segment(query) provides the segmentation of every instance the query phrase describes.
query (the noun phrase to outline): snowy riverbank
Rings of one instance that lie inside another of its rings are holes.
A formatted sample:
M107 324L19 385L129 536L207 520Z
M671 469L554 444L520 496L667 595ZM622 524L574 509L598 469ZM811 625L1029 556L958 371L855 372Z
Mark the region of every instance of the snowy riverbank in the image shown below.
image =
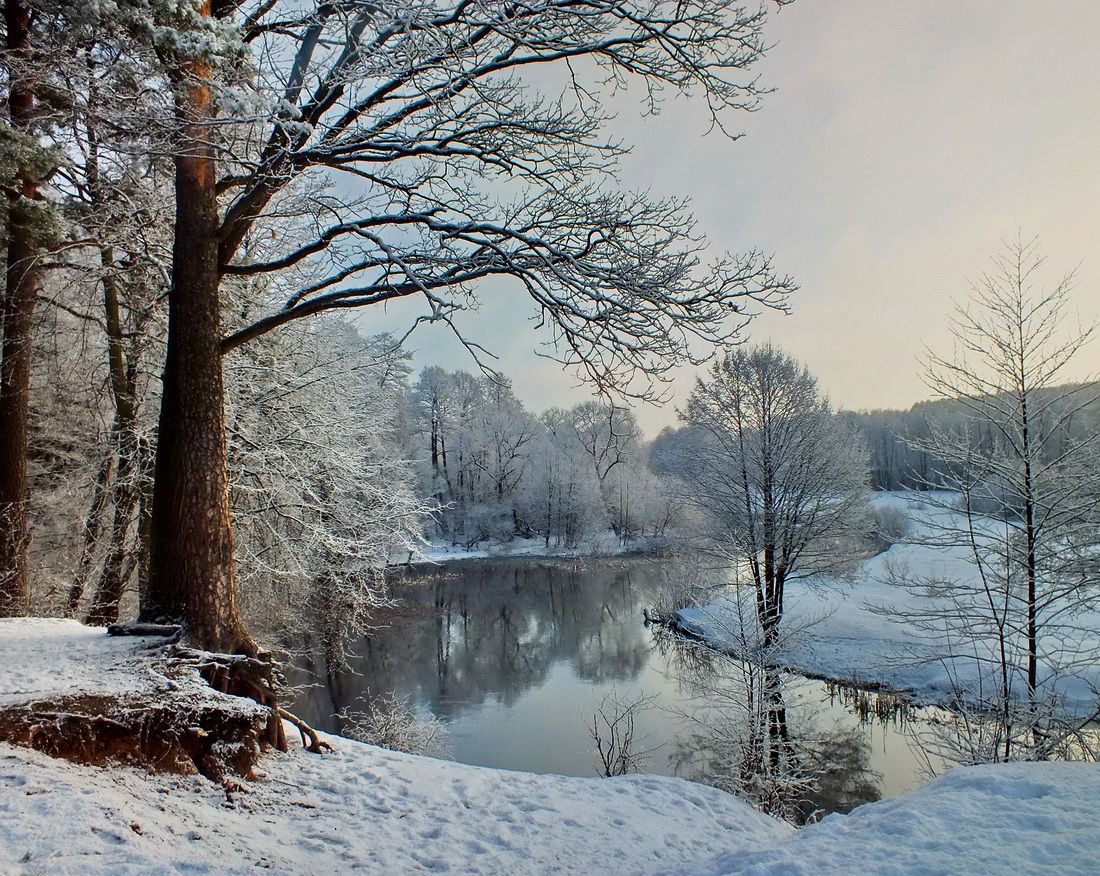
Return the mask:
M977 574L972 558L963 547L940 548L922 544L900 543L866 561L849 582L826 577L788 582L785 604L784 626L790 631L778 657L784 667L804 675L870 686L880 686L909 694L917 703L940 703L949 697L953 679L965 680L977 676L979 662L965 653L947 654L908 624L892 623L879 609L885 607L903 610L917 607L926 599L892 582L897 573L948 580L972 580ZM674 615L678 626L721 650L737 650L730 644L737 640L735 597L727 594L704 605L684 607ZM889 507L909 518L911 540L931 526L963 525L963 516L925 505L917 494L876 493L872 503L879 509ZM1072 677L1063 677L1059 690L1069 710L1081 712L1095 708L1095 690L1100 688L1100 666L1074 667ZM1079 611L1074 617L1075 623L1100 639L1100 615ZM1040 665L1040 679L1049 674L1049 665Z
M390 558L391 565L403 565L409 562L442 563L459 560L534 557L567 558L613 557L651 552L657 545L652 539L636 539L624 545L616 534L608 532L586 540L572 549L551 544L547 546L543 538L516 538L503 542L483 542L476 547L468 548L443 541L429 541L414 555L395 555Z
M1028 764L958 770L917 792L870 805L798 831L715 789L677 779L648 776L582 779L485 769L408 755L330 736L336 752L316 756L299 748L262 758L256 777L228 789L204 778L157 773L121 765L102 767L78 765L13 745L0 744L0 870L5 874L305 874L445 872L467 874L818 873L1088 873L1100 853L1100 837L1091 808L1100 795L1100 766ZM69 620L0 620L0 648L9 658L0 669L0 709L75 693L158 696L166 684L143 640L118 640Z
M0 744L0 809L10 814L0 822L0 871L15 874L86 874L405 873L426 871L468 874L800 874L894 873L1013 874L1086 874L1094 871L1100 840L1091 808L1100 795L1100 766L1027 764L959 769L921 790L830 817L797 831L721 792L681 780L642 776L613 779L572 779L474 768L396 753L337 739L337 753L319 756L299 750L264 761L266 775L229 796L206 779L153 775L122 767L106 769L73 765L22 749Z

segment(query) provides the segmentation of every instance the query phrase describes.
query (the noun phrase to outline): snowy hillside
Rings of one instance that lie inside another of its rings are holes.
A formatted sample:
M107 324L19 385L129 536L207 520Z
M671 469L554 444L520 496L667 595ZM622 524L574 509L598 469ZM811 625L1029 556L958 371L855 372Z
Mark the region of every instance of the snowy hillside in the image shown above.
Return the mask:
M681 872L711 876L816 876L820 874L929 874L1058 874L1072 876L1097 873L1100 835L1093 812L1100 789L1100 765L1046 764L1006 764L957 769L922 789L859 808L848 815L832 815L785 838L750 851L733 851L706 868L690 868Z
M650 777L585 780L488 770L394 753L339 739L337 753L318 757L299 750L266 761L266 776L229 795L207 780L147 775L134 769L80 767L10 746L0 746L0 810L19 817L0 820L0 872L16 874L120 874L368 873L591 874L691 873L712 874L982 873L1093 874L1100 843L1091 805L1100 797L1100 766L1033 764L959 769L922 790L861 808L847 816L831 816L798 832L721 792L681 780Z

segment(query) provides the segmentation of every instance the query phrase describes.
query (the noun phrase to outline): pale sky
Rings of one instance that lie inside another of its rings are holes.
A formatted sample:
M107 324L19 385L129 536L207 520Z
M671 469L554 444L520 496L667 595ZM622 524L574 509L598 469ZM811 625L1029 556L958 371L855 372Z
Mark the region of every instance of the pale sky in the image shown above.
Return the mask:
M772 340L808 364L835 403L847 408L906 407L926 396L917 360L923 345L949 350L947 311L1006 238L1039 236L1051 278L1077 266L1076 306L1085 322L1100 318L1100 6L1099 0L923 0L799 0L771 17L768 32L775 46L757 69L765 85L775 88L759 112L739 116L743 137L734 143L717 133L705 136L705 109L683 99L669 103L659 118L643 117L633 101L622 100L613 131L635 147L623 164L622 185L690 197L701 228L716 252L761 248L800 285L791 315L766 314L749 327L750 340ZM532 309L525 296L488 293L482 308L463 322L470 335L500 356L497 367L512 378L517 394L532 411L574 403L590 394L559 366L532 353L540 337L528 324ZM468 356L441 328L425 327L411 338L415 365L475 369ZM676 374L676 403L636 411L649 435L676 421L675 404L683 401L696 371L687 367ZM359 317L363 331L403 330L416 308L401 304L384 313L371 309ZM1080 376L1100 370L1100 344L1095 344L1080 360Z

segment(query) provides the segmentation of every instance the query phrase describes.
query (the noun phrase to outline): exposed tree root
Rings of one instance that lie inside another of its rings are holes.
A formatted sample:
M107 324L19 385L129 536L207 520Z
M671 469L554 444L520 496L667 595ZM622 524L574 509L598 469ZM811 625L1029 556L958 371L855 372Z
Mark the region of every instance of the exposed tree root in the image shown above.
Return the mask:
M0 741L26 746L73 762L96 765L112 762L131 763L155 770L186 774L198 773L219 782L231 774L249 777L261 751L266 715L255 707L234 708L232 704L211 699L205 700L187 693L158 691L154 694L80 695L48 701L23 703L0 710Z
M322 739L316 731L300 718L278 706L276 710L279 717L287 721L297 728L301 736L303 747L313 753L321 753L334 750L332 745Z
M198 673L214 690L234 696L250 699L264 707L268 714L264 735L264 743L282 751L288 750L285 733L278 711L276 684L278 675L276 664L270 655L264 652L257 652L256 657L245 654L219 654L178 646L170 646L167 651L171 662L178 665L194 667Z
M148 656L148 668L164 680L153 689L114 693L82 693L13 704L0 709L0 741L23 745L73 762L101 765L115 760L182 774L198 773L231 787L231 775L250 777L260 753L269 747L287 751L284 719L298 730L304 747L315 754L334 749L316 730L277 703L278 667L270 655L254 647L250 653L225 654L202 651L177 644L183 628L170 624L129 623L111 626L110 635L165 636L153 646L160 652Z

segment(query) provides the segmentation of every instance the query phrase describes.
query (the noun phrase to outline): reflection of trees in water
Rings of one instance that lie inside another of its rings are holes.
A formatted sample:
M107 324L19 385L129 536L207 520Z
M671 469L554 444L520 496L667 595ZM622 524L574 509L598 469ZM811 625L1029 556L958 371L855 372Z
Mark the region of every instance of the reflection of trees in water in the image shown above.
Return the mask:
M870 767L870 746L864 734L857 728L844 729L837 728L824 734L809 747L807 766L814 780L805 797L799 804L799 821L804 822L821 813L841 812L845 813L864 803L881 799L879 783L881 776Z
M698 644L661 634L656 638L684 685L695 694L699 706L688 715L696 729L678 741L674 755L678 772L745 798L759 809L801 824L824 812L847 811L862 803L880 799L879 776L870 766L870 747L861 728L821 730L799 706L789 707L785 675L777 670L728 658Z
M904 730L911 717L912 705L905 696L888 691L880 691L870 690L827 680L823 682L828 693L830 703L839 703L856 717L861 726L876 724L886 726L891 725Z
M452 718L492 697L509 706L528 690L544 684L555 663L568 662L576 675L594 683L623 682L635 679L645 666L653 642L641 623L641 602L631 583L631 562L583 566L559 562L522 560L458 563L447 569L409 569L392 587L402 609L386 624L361 642L348 670L328 674L327 691L314 691L307 710L321 726L335 727L331 716L361 697L397 690L442 718Z

